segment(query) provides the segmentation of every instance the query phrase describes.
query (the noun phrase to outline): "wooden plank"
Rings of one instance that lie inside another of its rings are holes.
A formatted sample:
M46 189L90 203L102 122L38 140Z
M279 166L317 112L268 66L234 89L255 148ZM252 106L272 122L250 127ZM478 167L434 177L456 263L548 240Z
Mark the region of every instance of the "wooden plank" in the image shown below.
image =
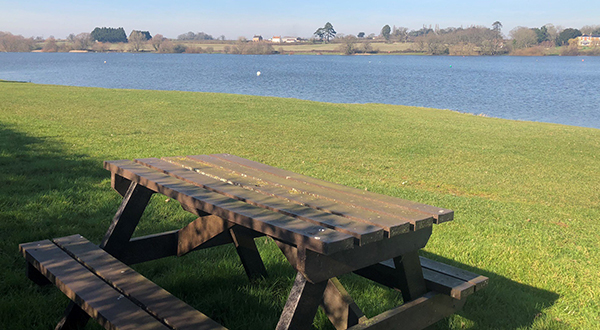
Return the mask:
M315 283L345 274L394 257L424 248L431 234L431 226L427 229L414 231L360 247L355 247L354 249L342 251L329 255L322 255L306 249L299 249L280 242L277 244L293 267L304 275L310 282Z
M360 209L376 214L376 216L370 218L373 223L378 223L384 226L395 225L402 225L407 222L410 224L411 230L418 230L425 227L431 226L433 222L433 217L404 208L393 207L387 204L379 204L371 200L345 194L337 190L333 190L323 186L292 180L287 177L276 176L271 173L244 166L215 157L207 155L200 155L196 156L188 156L189 159L236 173L251 177L296 192L295 198L298 199L298 196L307 195L328 201L330 207L340 208L342 204L352 208ZM393 236L393 230L390 234ZM316 179L312 180L321 181Z
M376 229L372 226L383 228L386 232L387 237L410 231L410 223L404 219L392 217L383 217L378 213L340 203L333 203L329 200L306 194L259 179L241 175L219 167L210 166L187 158L179 157L165 157L164 160L181 166L204 175L253 191L307 207L307 208L317 210L353 220L354 221L345 223L338 219L334 225L342 230L350 229L349 234L361 229L363 237L360 242L364 244L383 238L379 230L373 233ZM368 233L374 238L366 238Z
M387 311L350 328L347 330L420 330L432 325L444 318L453 314L461 308L464 304L465 300L457 300L445 295L432 292L428 292L423 296L393 309Z
M19 245L21 252L29 263L33 265L52 282L68 297L99 323L107 329L170 329L146 312L108 284L99 278L65 252L48 240Z
M287 199L279 198L275 195L258 191L254 189L248 189L248 185L244 186L238 183L231 184L222 178L216 179L214 175L207 175L168 161L155 158L134 160L143 165L160 171L171 176L214 192L260 207L277 212L335 230L356 237L358 246L364 244L383 239L383 229L372 224L325 212L306 206L291 202ZM396 228L400 226L395 224Z
M371 207L393 214L401 209L420 212L425 215L433 217L436 221L436 223L440 223L453 220L454 211L446 209L389 196L379 194L355 188L345 186L306 176L289 171L270 166L229 154L216 154L210 156L225 161L238 164L248 168L254 169L275 175L290 181L294 181L308 185L325 188L329 189L337 194L341 193L351 198L360 198L364 201L372 201Z
M278 238L298 246L303 246L319 253L328 254L353 248L354 238L349 235L278 213L264 209L209 191L130 161L124 160L120 161L104 161L105 168L124 177L179 201L191 209L196 209L216 215L222 218L270 236Z
M301 273L297 273L295 281L279 321L275 330L303 330L310 329L317 311L319 304L322 299L324 291L327 285L327 281L314 284L308 282Z
M352 326L365 321L367 318L354 301L337 278L333 278L328 281L327 286L323 295L323 302L321 306L331 322L337 330L344 330Z
M115 173L111 173L111 187L116 191L122 196L126 196L125 195L128 189L131 184L131 181L126 179L121 176L120 176Z
M95 245L79 235L74 235L66 237L55 239L55 243L105 281L115 287L125 296L135 302L157 318L175 329L196 329L227 330L205 315L199 312L136 272Z
M489 278L455 267L439 262L424 257L420 257L421 263L424 268L427 268L437 272L442 273L447 275L470 283L474 285L475 292L484 288L488 285Z
M441 273L436 272L426 268L422 267L423 276L427 290L441 293L450 296L455 299L462 299L467 297L475 291L475 286L472 284ZM391 288L400 290L400 285L393 260L391 259L386 261L375 264L365 268L354 271L354 273Z
M234 224L228 222L221 218L214 215L208 215L210 216L201 217L193 221L180 230L179 231L178 236L177 255L180 256L184 255L194 250L199 246L220 235L224 236L224 242L229 243L233 242L231 236L228 231Z
M121 254L119 260L128 265L144 262L177 255L178 239L178 230L172 231L133 238L130 240L126 247Z

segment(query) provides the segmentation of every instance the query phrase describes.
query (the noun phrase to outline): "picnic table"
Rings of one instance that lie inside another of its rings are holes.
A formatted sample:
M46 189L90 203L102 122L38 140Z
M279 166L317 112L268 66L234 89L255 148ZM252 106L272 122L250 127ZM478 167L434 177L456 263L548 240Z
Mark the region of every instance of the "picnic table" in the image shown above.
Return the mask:
M254 240L258 237L267 236L273 239L297 273L294 283L276 329L309 329L320 305L337 329L422 329L454 313L463 306L468 296L487 285L488 278L419 256L419 250L426 246L434 225L453 220L453 211L323 181L228 154L104 161L104 167L111 172L111 185L124 198L99 247L79 235L22 244L20 248L28 263L28 277L39 284L54 284L72 300L56 329L74 329L82 327L91 316L108 329L226 329L134 271L129 265L170 256L183 256L193 251L233 243L249 279L268 276ZM352 272L381 284L402 291L403 304L368 320L336 277ZM178 201L185 210L199 217L180 230L132 238L133 233L154 192Z

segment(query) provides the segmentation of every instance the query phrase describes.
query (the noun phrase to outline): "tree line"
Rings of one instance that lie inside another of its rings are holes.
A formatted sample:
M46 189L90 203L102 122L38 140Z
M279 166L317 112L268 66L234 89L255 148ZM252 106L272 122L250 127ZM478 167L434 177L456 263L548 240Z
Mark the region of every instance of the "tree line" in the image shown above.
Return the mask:
M490 26L448 27L443 29L429 25L413 30L403 27L384 25L378 34L359 32L355 35L338 33L329 21L322 27L317 28L309 42L318 43L335 43L339 44L335 51L345 54L368 53L378 53L372 43L401 43L409 45L405 51L438 55L500 55L504 54L527 55L543 55L558 51L560 55L576 55L582 52L591 55L600 55L600 45L596 42L591 44L589 49L582 50L578 46L576 38L584 34L593 35L600 34L600 25L588 25L580 29L564 28L550 24L532 28L520 26L510 30L506 38L502 32L502 22L496 21ZM71 34L64 40L58 40L51 36L47 38L26 38L6 32L0 32L0 52L25 52L35 50L47 52L53 52L77 50L102 52L111 50L136 52L149 51L168 53L211 53L215 50L211 47L201 48L194 45L194 42L225 42L229 44L225 47L221 47L220 52L240 54L266 54L281 53L282 49L275 51L272 45L265 42L246 44L247 40L241 36L236 42L226 41L223 35L216 38L204 32L188 32L180 35L175 39L169 39L159 34L152 36L149 31L134 30L127 36L123 28L97 27L89 33Z

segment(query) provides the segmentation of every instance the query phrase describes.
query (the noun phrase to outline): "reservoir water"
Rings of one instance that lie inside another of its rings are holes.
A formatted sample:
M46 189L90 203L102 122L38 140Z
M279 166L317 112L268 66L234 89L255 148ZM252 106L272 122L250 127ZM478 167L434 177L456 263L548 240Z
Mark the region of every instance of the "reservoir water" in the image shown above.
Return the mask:
M314 56L194 54L61 53L0 53L0 79L8 80L29 81L34 83L113 88L214 92L283 97L338 103L385 103L437 108L509 119L547 122L595 128L600 129L600 57L508 57L392 56Z

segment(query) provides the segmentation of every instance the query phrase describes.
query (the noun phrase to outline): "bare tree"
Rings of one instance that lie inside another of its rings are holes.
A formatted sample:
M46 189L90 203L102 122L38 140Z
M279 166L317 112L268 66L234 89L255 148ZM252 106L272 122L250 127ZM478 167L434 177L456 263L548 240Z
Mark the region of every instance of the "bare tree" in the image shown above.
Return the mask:
M52 36L50 36L50 37L46 39L45 43L42 49L43 52L56 52L58 51L58 47L55 38Z
M513 41L513 46L517 49L525 48L533 46L537 44L537 38L536 33L532 30L526 27L519 26L515 28L510 31L509 35Z
M132 31L128 39L129 45L130 45L130 49L135 52L139 52L147 41L146 38L142 32L138 31Z
M81 33L73 37L73 48L79 50L88 50L92 45L93 41L92 41L90 33Z
M153 47L155 51L159 51L160 48L162 43L166 40L163 35L159 34L156 34L151 40L152 47Z

